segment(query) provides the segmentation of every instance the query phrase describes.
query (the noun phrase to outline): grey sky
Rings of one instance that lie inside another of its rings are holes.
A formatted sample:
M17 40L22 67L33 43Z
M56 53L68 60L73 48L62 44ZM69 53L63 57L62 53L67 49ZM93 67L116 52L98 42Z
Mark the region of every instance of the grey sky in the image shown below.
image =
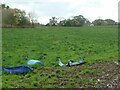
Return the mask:
M36 0L32 1L26 0L0 0L1 3L4 3L8 5L12 8L18 8L24 10L28 13L28 12L32 12L36 14L36 18L38 18L39 22L42 23L46 24L49 20L49 18L51 18L53 16L64 18L68 18L72 16L78 15L82 15L87 18L91 21L92 21L98 18L106 19L108 18L112 19L116 21L118 21L118 1L120 0Z

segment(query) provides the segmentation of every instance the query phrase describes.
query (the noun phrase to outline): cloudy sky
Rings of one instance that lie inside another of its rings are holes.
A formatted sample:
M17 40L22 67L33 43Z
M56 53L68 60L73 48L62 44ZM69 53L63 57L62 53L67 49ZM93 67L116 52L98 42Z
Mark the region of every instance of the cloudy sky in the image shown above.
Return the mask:
M91 21L92 21L99 18L104 19L114 19L112 20L118 21L118 1L120 0L32 0L34 1L26 0L0 0L0 3L4 3L11 7L12 8L18 8L22 10L25 10L27 13L30 12L34 13L36 18L37 18L39 22L44 24L48 23L50 18L53 16L63 18L68 18L72 16L78 15L82 15L86 18L87 18Z

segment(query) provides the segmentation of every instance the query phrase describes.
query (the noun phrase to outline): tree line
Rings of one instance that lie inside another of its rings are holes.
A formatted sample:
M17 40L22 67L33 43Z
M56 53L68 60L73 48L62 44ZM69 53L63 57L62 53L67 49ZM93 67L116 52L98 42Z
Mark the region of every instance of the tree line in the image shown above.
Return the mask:
M22 10L15 8L11 8L5 4L1 4L0 7L0 8L2 12L2 27L33 27L37 25L37 26L41 26L43 24L39 24L37 20L38 19L35 19L33 14L32 13L28 13L28 16L24 10ZM91 22L86 18L82 15L77 15L79 16L74 16L70 18L66 19L61 18L51 17L51 19L49 19L49 23L48 23L45 25L42 26L60 26L73 27L88 26L94 26L92 25L96 26L109 25L117 25L117 22L113 21L115 20L109 19L104 19L106 20L101 19L97 19L92 22Z
M90 25L90 21L83 16L81 15L77 15L79 16L74 16L70 18L62 20L59 18L53 17L50 19L48 24L46 25L49 26L69 26L73 27L74 26L75 27L86 26ZM58 22L58 20L59 20L59 21Z
M115 20L109 19L104 19L106 20L100 19L96 19L92 22L91 23L88 19L81 15L77 15L79 16L74 16L71 18L66 19L62 20L59 20L60 18L53 17L50 19L48 24L45 25L50 26L67 26L71 27L69 26L74 27L87 26L99 26L112 25L117 25L117 22L113 21Z
M4 4L2 4L1 3L0 8L2 12L2 27L13 27L22 26L20 27L27 25L31 24L30 23L30 21L29 17L26 16L26 12L25 11L21 11L20 9L15 8L11 8L8 6Z

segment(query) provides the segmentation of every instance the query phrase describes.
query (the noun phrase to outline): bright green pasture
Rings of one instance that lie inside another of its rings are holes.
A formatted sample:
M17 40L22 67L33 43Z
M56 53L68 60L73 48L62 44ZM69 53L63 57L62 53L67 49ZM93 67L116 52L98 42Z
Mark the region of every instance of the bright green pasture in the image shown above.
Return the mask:
M40 60L44 62L45 66L45 67L50 66L57 66L57 59L56 57L60 56L63 63L67 63L68 60L71 59L74 61L79 61L79 57L84 57L84 60L89 63L91 63L98 60L103 60L101 61L108 60L117 60L118 54L118 34L117 27L113 26L95 27L91 26L93 27L50 27L30 28L7 28L3 29L2 34L2 43L3 47L2 56L3 61L2 64L4 66L9 66L22 65L26 65L26 62L30 59Z
M118 34L117 27L114 27L111 26L107 27L51 27L29 28L7 28L3 29L2 38L2 50L2 58L3 62L2 63L3 67L7 67L21 65L27 65L26 63L29 59L33 59L40 60L46 65L44 66L37 65L33 66L29 66L33 68L33 71L32 71L28 73L16 75L17 74L8 74L3 72L2 77L2 84L3 88L54 88L58 87L65 88L70 88L70 87L74 88L78 88L82 86L90 86L88 85L95 86L97 82L98 84L96 85L101 86L103 82L98 82L96 78L100 77L103 70L102 66L99 68L94 69L89 66L90 65L94 65L93 63L98 61L103 62L107 60L111 60L110 62L114 61L112 60L117 60L118 56ZM62 67L58 66L57 61L57 56L61 57L62 62L66 64L69 59L73 59L73 61L79 61L79 57L83 57L84 59L87 63L80 65L77 67ZM112 67L108 68L111 70L110 68L115 69Z

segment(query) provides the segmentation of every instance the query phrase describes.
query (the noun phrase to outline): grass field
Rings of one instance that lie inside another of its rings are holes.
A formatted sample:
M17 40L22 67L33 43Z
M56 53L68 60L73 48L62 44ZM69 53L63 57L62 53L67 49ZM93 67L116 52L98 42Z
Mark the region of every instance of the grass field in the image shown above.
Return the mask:
M102 73L101 69L103 69L101 64L100 68L96 69L93 68L92 65L97 65L96 67L100 67L98 66L100 65L94 64L98 62L103 62L104 63L103 68L104 66L106 61L107 62L117 61L118 57L118 34L117 27L113 26L102 26L98 27L51 27L29 28L4 28L2 32L3 39L2 44L3 45L2 58L3 62L2 63L3 67L7 67L19 65L27 65L26 63L29 59L33 59L42 61L46 65L42 66L37 65L35 66L29 66L35 69L27 74L13 75L15 74L9 75L3 72L3 87L12 87L17 88L24 87L28 88L33 87L33 88L38 87L48 88L53 87L51 88L60 87L80 87L80 85L84 87L88 87L86 85L94 86L97 82L97 78L92 78L92 76L94 77L101 73ZM66 64L69 59L71 59L74 61L79 61L79 57L83 57L86 63L86 64L80 66L70 67L62 67L58 66L57 61L57 56L61 57L62 62ZM110 65L109 63L108 67L111 67L111 71L113 69ZM74 81L78 79L81 79L77 81ZM100 85L102 85L101 82Z

